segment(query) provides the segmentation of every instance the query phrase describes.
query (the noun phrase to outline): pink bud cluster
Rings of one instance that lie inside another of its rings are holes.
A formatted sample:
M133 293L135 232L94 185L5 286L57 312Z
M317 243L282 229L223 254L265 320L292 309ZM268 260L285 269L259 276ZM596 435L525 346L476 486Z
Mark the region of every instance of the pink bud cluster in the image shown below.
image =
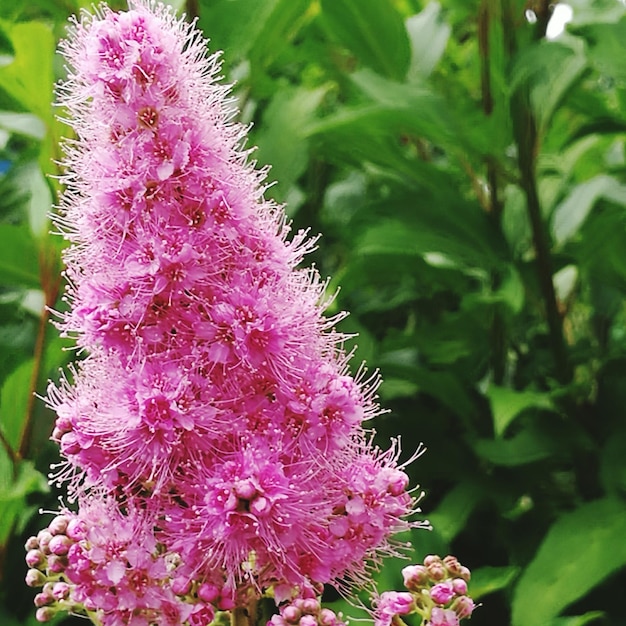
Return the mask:
M402 571L405 586L408 591L402 592L384 592L375 600L375 626L388 626L401 624L398 619L398 615L418 614L426 626L459 626L460 620L470 617L475 607L473 600L468 595L468 583L470 579L470 570L459 563L455 556L448 555L443 559L435 555L428 555L421 564L407 566Z
M322 607L319 597L315 597L311 592L304 597L296 598L293 602L285 604L280 607L280 614L274 615L266 626L346 626L341 615L337 615L332 609Z
M83 529L81 538L60 532L51 543L67 553L45 552L40 539L36 550L45 555L28 582L70 585L64 598L46 593L46 615L57 608L97 613L100 624L133 624L130 614L163 624L194 623L281 587L304 591L326 583L345 586L365 583L382 555L394 552L391 535L419 523L406 521L416 509L395 441L386 452L376 447L362 423L380 412L375 396L377 377L366 380L362 368L352 377L334 320L324 317L324 286L315 270L298 267L314 244L303 231L291 236L282 209L264 198L264 172L255 170L242 146L246 130L232 121L227 88L217 82L218 56L206 56L206 43L194 27L175 17L170 8L149 0L131 0L128 12L115 13L105 6L75 22L60 50L68 62L68 80L59 87L59 98L77 135L66 147L66 189L57 224L71 244L65 253L68 309L58 324L65 335L74 337L85 358L72 369L70 378L48 388L47 403L58 414L53 435L66 459L52 479L65 484L79 509L63 518Z

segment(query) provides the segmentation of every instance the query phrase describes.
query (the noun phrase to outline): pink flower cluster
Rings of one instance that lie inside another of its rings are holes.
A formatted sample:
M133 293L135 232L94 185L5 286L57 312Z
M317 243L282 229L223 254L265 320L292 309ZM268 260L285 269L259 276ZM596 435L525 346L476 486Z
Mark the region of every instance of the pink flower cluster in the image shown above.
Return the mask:
M398 592L394 591L384 592L375 600L375 626L399 626L403 623L396 617L400 615L418 614L426 626L459 626L461 620L471 616L475 607L473 600L467 595L470 572L468 568L461 565L455 557L450 555L443 559L435 555L428 555L421 564L407 566L402 571L405 586L408 591Z
M65 254L68 310L58 324L65 335L74 337L84 358L71 372L70 379L49 387L47 400L58 416L53 436L66 460L54 477L78 503L78 513L64 513L70 525L80 522L81 534L66 534L62 570L55 572L40 540L37 549L47 557L42 571L48 582L70 584L66 597L47 594L43 607L81 605L103 624L206 623L214 610L226 610L277 588L288 588L287 599L325 582L341 586L364 583L382 555L393 551L390 536L417 523L406 521L416 508L394 443L386 452L374 446L362 423L380 413L375 398L377 379L350 375L342 335L332 330L337 320L324 317L324 286L315 270L298 267L314 244L303 231L291 236L282 209L264 198L264 172L255 170L242 146L246 130L233 121L226 88L217 82L218 57L206 57L206 43L194 27L174 17L170 9L149 0L132 0L128 12L115 13L105 6L74 23L62 49L70 74L58 93L77 135L66 147L66 191L57 225L71 243Z

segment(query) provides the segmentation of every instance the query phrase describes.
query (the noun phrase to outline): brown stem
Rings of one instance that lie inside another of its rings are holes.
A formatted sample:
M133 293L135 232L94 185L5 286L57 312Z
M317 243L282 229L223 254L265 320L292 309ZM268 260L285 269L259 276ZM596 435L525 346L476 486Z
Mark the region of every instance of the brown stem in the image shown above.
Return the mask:
M185 12L189 21L190 21L199 17L199 4L198 0L186 0L185 7Z
M231 626L252 626L249 619L248 610L246 607L238 607L233 608L231 615Z
M45 337L49 319L49 310L55 304L58 294L61 280L58 268L58 253L54 247L44 247L40 254L40 268L41 282L45 298L45 306L40 317L34 351L34 363L29 388L29 394L17 455L19 459L27 456L30 446L32 432L36 394L41 374L45 347Z
M548 236L542 216L536 181L535 168L538 138L535 120L530 108L530 101L527 93L521 92L517 97L515 103L517 111L514 117L516 128L516 139L518 147L518 155L522 186L526 197L528 214L531 225L538 277L545 309L545 313L549 331L549 339L556 366L556 377L562 384L571 381L572 373L563 334L562 320L559 312L553 280L553 267Z
M19 458L6 438L0 429L0 444L5 450L12 464L12 469L13 477L15 480L17 473L17 467L19 462Z

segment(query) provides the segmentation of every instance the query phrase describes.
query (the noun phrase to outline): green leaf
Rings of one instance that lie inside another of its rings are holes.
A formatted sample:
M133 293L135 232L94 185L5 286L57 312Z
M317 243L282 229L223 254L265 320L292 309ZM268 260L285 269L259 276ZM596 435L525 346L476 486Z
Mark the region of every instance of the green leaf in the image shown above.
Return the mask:
M476 601L486 595L508 588L519 574L520 568L512 566L495 567L485 566L472 571L470 586L470 595Z
M556 618L550 621L549 626L583 626L601 619L604 623L605 613L602 611L592 611L583 615L563 617Z
M28 215L31 232L39 239L45 236L49 230L49 219L48 217L52 207L52 196L50 188L37 162L31 161L20 167L15 174L15 180L17 185L26 192L26 208Z
M4 544L16 526L20 526L33 514L33 508L26 505L26 498L33 493L46 493L50 490L45 476L38 471L30 461L21 461L17 469L17 476L14 480L4 472L0 476L0 545Z
M582 42L574 39L567 44L553 41L543 41L537 45L526 48L517 59L511 75L511 89L513 93L521 88L529 90L532 107L535 113L540 129L545 131L555 111L566 94L581 76L587 64Z
M515 418L528 408L535 407L551 410L554 408L551 400L547 394L531 391L518 391L508 388L491 385L486 394L489 400L493 418L494 432L497 437L502 437L507 428Z
M446 256L457 264L481 267L498 265L505 253L485 217L476 207L459 205L455 211L420 203L405 220L391 218L383 219L366 229L356 240L355 249L359 255L398 255L423 257L429 253L437 252ZM388 202L389 210L393 213L393 202Z
M405 76L409 66L410 52L410 45L402 18L389 0L369 0L365 3L361 0L321 0L323 24L333 36L348 48L366 65L383 75L392 78L401 79Z
M559 615L563 609L585 595L613 572L626 565L626 508L622 502L608 498L581 505L577 510L564 515L553 524L532 561L524 571L515 590L512 607L512 626L543 626Z
M449 103L425 83L403 84L386 78L367 69L355 72L351 77L353 81L371 100L379 105L381 109L391 114L397 128L418 136L426 138L440 145L448 145L452 148L458 148L460 143L468 148L486 152L489 146L489 138L484 136L484 126L475 127L471 118L457 115Z
M45 24L41 22L21 22L10 26L8 33L15 51L15 57L14 62L0 69L0 87L27 109L48 124L52 117L52 110L51 106L54 78L52 61L54 57L55 41L51 29Z
M327 90L323 87L313 90L301 87L279 90L265 111L261 128L255 139L259 146L255 155L260 164L271 164L270 178L276 180L277 184L272 186L268 193L278 201L284 202L290 189L306 169L308 162L309 142L302 134L302 129L312 118Z
M30 113L21 113L5 111L0 111L0 128L15 134L20 134L34 139L41 140L45 137L46 131L45 125L39 117Z
M462 531L467 520L473 511L480 502L482 491L477 484L466 481L462 481L450 490L445 496L434 511L428 517L433 527L445 542L450 543Z
M486 439L479 439L474 444L474 449L478 455L496 465L511 467L527 464L551 457L560 450L561 446L547 434L535 428L526 428L511 438L494 440Z
M554 212L552 222L552 233L556 244L561 245L575 235L587 218L592 209L600 198L605 198L626 207L626 185L621 184L616 178L605 174L601 174L574 187L566 199L557 206Z
M31 359L19 365L6 379L0 391L0 428L8 442L16 452L18 448L31 391L31 381L33 369L33 360Z
M626 20L623 16L622 19L615 23L594 24L581 30L582 35L590 42L588 56L592 64L605 78L609 77L622 83L626 82L626 70L620 60L624 53L624 42L626 35Z
M220 0L208 2L204 0L200 15L199 25L211 38L211 48L225 51L225 61L231 65L249 56L253 57L258 65L265 67L287 43L293 39L303 19L308 19L308 6L311 0Z
M429 76L443 55L452 29L442 18L441 6L439 2L431 2L419 13L406 19L406 28L409 36L411 48L411 58L406 80L410 82Z
M40 284L39 277L38 252L28 227L5 224L0 224L0 284L39 288Z

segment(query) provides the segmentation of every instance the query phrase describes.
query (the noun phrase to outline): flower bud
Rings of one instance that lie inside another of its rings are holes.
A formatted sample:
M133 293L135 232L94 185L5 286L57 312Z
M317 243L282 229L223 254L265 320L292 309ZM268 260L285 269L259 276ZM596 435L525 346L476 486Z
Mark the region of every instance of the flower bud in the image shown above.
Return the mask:
M42 592L35 595L34 602L35 606L38 608L51 604L55 601L54 597L46 593Z
M188 578L184 577L178 577L173 580L171 584L171 588L174 593L179 596L185 596L190 593L192 584Z
M25 550L28 551L32 550L39 549L39 540L34 536L30 536L25 543Z
M60 601L68 598L70 591L70 587L67 583L63 582L56 582L54 586L52 594L54 598L58 601Z
M210 603L214 603L220 596L220 591L218 587L210 583L204 582L198 589L197 593L199 598L205 602Z
M65 515L58 515L51 522L48 527L49 532L53 535L59 535L65 533L67 528L68 522L68 517Z
M221 596L217 604L217 608L222 611L229 611L233 609L236 605L235 601L232 597L226 596Z
M440 563L435 562L430 564L427 568L430 579L435 582L441 581L445 579L446 575L446 570L444 566Z
M32 568L37 568L42 565L46 561L45 556L39 549L33 549L28 551L26 555L25 560L28 566Z
M318 619L319 624L322 626L337 626L339 620L335 612L327 608L323 608L320 612Z
M427 555L424 559L423 564L427 567L434 564L441 564L442 562L441 558L437 555Z
M455 612L459 619L467 618L471 616L475 607L475 604L471 598L467 596L461 596L456 599L450 608Z
M84 521L76 517L70 519L67 525L66 532L65 530L67 536L74 541L79 541L85 537L87 532L87 528Z
M460 596L466 594L468 590L467 582L461 578L456 578L452 581L452 585L455 593Z
M72 542L67 536L62 534L59 534L52 537L50 541L48 546L51 553L58 556L63 556L67 554Z
M288 605L281 612L283 617L288 623L293 624L297 624L300 619L302 615L301 610L296 607L297 606L292 605Z
M428 580L428 570L423 565L411 565L402 569L402 573L405 587L410 590L414 591L418 590L421 586L425 585Z
M39 545L40 550L45 554L49 554L49 544L53 537L53 536L47 529L43 529L38 532L37 538Z
M453 587L450 581L446 581L435 585L430 589L430 595L433 600L438 604L442 605L446 605L455 595Z
M25 580L26 584L31 587L38 587L42 586L46 581L46 577L43 572L42 572L37 569L29 569L26 575Z
M302 612L306 614L315 615L319 612L320 608L320 604L318 600L314 598L305 598L302 603Z
M439 607L436 607L432 609L429 622L429 626L459 626L459 618L453 610L447 609L443 609Z
M42 622L47 622L51 620L54 616L56 612L52 607L46 606L37 609L36 613L36 617L37 621Z
M304 614L301 618L299 622L299 626L318 626L317 624L317 620L315 616L308 614Z
M48 556L48 563L47 568L50 573L57 574L64 572L68 564L68 561L66 556L53 555Z

